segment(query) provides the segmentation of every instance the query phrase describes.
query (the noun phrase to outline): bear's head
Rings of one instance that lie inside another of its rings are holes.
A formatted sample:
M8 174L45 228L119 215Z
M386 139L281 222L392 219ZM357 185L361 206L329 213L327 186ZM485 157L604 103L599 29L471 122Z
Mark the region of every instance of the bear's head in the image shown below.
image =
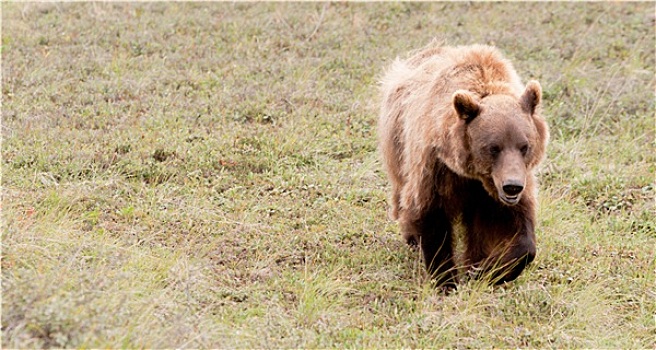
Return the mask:
M461 120L465 125L465 143L468 147L467 171L471 176L480 180L488 193L506 205L512 206L518 203L526 187L533 169L542 159L548 136L546 124L539 115L541 100L541 87L537 81L532 81L527 84L524 92L519 97L508 94L493 94L481 98L471 92L463 90L456 91L453 96L453 105Z

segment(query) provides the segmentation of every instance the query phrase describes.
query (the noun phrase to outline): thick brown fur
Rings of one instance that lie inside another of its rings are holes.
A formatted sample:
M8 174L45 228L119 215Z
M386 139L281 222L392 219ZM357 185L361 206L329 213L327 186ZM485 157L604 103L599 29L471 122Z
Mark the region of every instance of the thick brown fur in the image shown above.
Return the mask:
M477 277L484 273L497 283L515 279L535 255L535 218L537 190L534 170L544 156L549 137L547 125L541 116L541 89L538 81L531 81L525 87L510 62L503 57L496 48L482 45L451 47L432 44L411 54L408 59L395 61L382 79L382 99L379 123L379 146L391 185L390 217L399 221L403 236L409 244L420 244L427 268L440 285L454 286L456 278L452 244L454 224L461 222L465 229L466 247L464 262Z

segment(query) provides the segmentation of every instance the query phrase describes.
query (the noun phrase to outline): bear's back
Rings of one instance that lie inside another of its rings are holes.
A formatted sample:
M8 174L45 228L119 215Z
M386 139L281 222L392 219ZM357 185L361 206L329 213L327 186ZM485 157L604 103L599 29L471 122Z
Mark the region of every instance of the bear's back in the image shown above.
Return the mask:
M453 46L429 46L416 52L405 61L406 67L412 70L414 74L424 76L431 84L432 94L444 94L449 95L459 89L468 90L482 97L494 94L510 94L518 96L523 92L523 86L519 77L511 63L494 47L485 45Z

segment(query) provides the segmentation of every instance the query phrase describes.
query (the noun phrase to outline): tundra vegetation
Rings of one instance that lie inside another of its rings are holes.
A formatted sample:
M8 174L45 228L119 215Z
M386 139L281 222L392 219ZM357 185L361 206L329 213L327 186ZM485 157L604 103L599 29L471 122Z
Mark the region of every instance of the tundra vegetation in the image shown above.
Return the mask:
M2 347L292 348L345 347L463 347L654 348L656 305L654 243L656 238L654 120L654 3L2 3ZM431 287L418 251L406 247L397 224L386 219L388 186L376 148L377 80L393 59L436 38L455 44L495 44L513 63L522 78L540 80L551 138L546 160L539 169L540 187L536 260L516 281L496 288L473 280L462 284L448 297Z

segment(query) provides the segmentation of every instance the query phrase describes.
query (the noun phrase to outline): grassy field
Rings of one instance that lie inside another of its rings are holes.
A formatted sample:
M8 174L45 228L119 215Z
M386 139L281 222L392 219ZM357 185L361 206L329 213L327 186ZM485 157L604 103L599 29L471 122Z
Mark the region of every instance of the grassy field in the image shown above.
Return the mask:
M348 348L455 347L656 348L655 179L655 20L653 3L195 3L2 3L2 347ZM376 149L377 79L393 59L436 38L452 44L484 43L496 45L508 56L524 79L537 78L542 84L552 140L540 173L541 184L537 259L517 281L497 288L469 281L448 297L431 288L418 253L404 245L396 224L386 218L387 183Z

